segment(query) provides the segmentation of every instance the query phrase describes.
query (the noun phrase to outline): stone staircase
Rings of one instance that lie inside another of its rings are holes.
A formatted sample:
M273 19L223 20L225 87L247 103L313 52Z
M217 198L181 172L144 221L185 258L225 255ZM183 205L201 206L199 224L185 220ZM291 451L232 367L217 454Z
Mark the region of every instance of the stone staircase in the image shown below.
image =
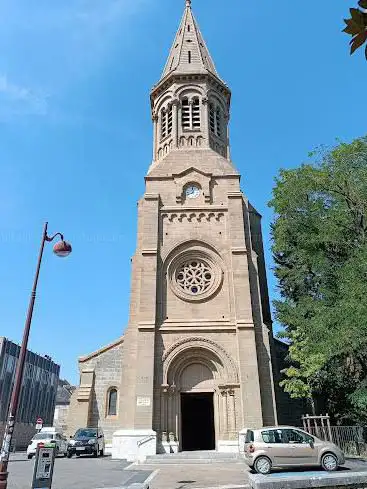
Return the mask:
M243 455L236 453L223 453L215 451L186 451L188 452L183 452L168 454L161 454L148 456L145 462L146 465L173 464L186 464L221 463L239 463L243 462Z

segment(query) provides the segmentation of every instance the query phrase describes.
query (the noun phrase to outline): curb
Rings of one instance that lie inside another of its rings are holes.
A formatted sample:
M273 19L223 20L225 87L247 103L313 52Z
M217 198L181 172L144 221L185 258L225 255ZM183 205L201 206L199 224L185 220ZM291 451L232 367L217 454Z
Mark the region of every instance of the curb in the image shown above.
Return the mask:
M215 486L200 488L192 488L195 489L249 489L251 485L247 484L243 484L245 485L229 485Z
M134 483L127 486L123 486L112 488L108 488L111 489L149 489L149 485L145 483ZM106 489L104 488L99 488L102 489Z

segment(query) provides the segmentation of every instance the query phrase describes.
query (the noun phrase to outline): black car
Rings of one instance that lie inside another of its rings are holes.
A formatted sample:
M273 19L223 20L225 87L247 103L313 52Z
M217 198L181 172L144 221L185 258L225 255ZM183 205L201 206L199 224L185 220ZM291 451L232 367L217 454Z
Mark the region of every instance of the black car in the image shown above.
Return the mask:
M68 453L67 455L69 459L74 455L78 456L83 455L92 455L96 457L104 455L105 445L103 431L99 428L81 428L83 429L78 429L74 436L70 441L68 447Z

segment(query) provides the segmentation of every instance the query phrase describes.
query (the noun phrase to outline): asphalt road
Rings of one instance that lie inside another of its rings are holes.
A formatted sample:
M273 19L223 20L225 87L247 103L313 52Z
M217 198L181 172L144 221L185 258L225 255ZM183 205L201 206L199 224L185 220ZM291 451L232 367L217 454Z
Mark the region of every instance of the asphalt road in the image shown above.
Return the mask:
M70 459L58 458L56 459L52 489L85 489L116 488L134 483L144 482L155 470L160 469L150 484L151 489L189 489L219 486L235 484L239 487L246 487L248 483L247 473L249 468L244 464L210 464L209 468L207 464L180 464L145 466L134 466L124 470L129 464L124 461L111 460L110 456L96 459L92 457L75 458ZM8 489L30 489L32 480L34 465L34 460L28 460L24 454L16 454L11 456L11 460L9 464L9 478ZM367 461L349 459L340 471L366 471L367 479ZM322 470L309 469L302 472L314 475L323 474ZM297 473L302 470L292 471Z
M52 489L84 489L117 488L129 484L141 482L145 481L152 471L140 470L123 470L130 464L125 461L121 461L113 460L109 457L97 458L82 456L84 457L70 459L64 458L56 458L55 465ZM11 456L9 466L8 489L30 489L33 477L34 463L34 459L28 460L24 454L15 454Z

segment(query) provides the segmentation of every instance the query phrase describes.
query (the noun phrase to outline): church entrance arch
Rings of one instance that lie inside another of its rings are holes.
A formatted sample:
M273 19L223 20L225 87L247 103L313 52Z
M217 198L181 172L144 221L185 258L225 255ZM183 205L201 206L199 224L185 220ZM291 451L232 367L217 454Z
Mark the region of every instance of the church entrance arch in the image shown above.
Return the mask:
M163 380L161 402L161 428L162 440L177 441L181 450L215 450L217 440L227 439L236 432L236 410L235 397L239 387L235 365L224 349L214 342L204 338L192 338L178 342L168 349L163 357ZM227 396L230 387L232 393L231 397Z

